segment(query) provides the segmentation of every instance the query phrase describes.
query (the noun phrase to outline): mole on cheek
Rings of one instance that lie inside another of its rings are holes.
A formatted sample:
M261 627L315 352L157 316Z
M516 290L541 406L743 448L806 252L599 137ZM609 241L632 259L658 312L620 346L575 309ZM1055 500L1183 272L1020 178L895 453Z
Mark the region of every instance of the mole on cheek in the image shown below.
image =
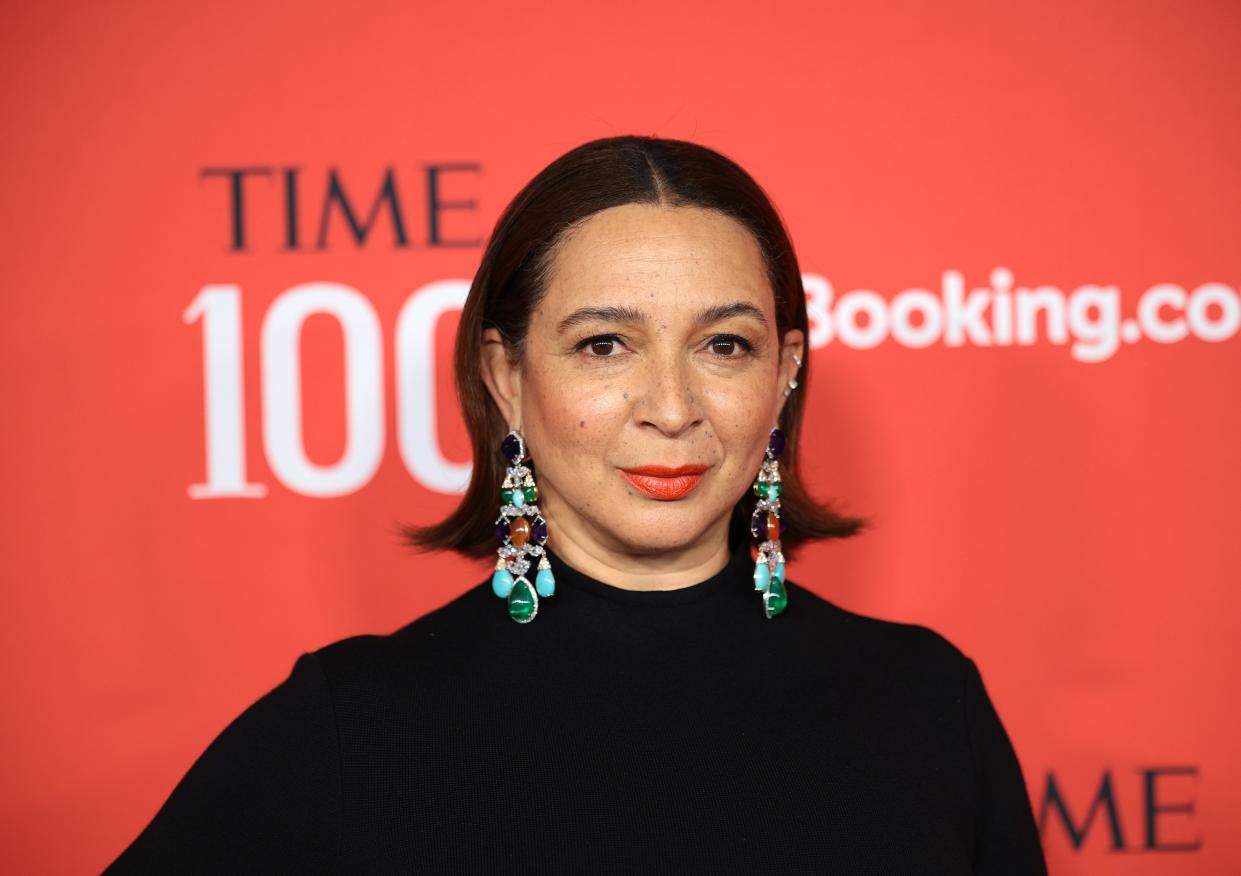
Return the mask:
M630 393L627 392L623 393L623 397L624 401L629 399L629 394Z
M584 420L579 421L579 428L584 428L586 424Z

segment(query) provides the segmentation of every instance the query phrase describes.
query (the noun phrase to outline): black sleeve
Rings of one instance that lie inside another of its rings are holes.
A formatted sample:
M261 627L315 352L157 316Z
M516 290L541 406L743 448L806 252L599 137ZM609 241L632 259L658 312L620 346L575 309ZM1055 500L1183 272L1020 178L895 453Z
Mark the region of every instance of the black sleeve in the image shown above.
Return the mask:
M978 803L974 870L976 874L1001 874L1012 876L1047 873L1045 858L1018 757L986 690L976 664L967 658L965 689L965 707L976 778Z
M296 662L288 678L237 716L197 759L146 828L104 873L311 873L332 871L338 844L341 800L340 765L333 707L325 675L315 654L303 654Z

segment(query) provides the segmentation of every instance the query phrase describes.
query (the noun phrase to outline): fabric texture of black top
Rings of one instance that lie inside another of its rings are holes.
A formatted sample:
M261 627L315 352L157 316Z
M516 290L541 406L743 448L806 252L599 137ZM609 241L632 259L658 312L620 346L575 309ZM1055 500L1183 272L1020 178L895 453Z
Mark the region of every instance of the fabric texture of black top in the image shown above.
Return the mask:
M558 586L529 624L514 623L487 581L391 634L353 636L298 658L288 678L233 720L195 762L151 822L106 873L322 873L809 874L1042 874L1047 872L1021 768L974 662L939 634L923 626L884 621L849 612L790 581L788 609L768 620L754 586L748 545L739 543L727 568L701 583L669 591L632 591L590 579L550 555Z

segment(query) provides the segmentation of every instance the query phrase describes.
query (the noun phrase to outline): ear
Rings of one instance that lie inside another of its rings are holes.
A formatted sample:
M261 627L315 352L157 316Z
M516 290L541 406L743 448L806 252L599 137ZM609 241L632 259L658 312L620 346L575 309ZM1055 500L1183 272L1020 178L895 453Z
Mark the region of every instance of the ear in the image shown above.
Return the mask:
M806 360L805 335L800 329L791 329L785 333L781 344L776 399L772 423L776 424L791 392L785 393L790 389L789 382L798 378L801 366Z
M481 351L481 376L494 401L511 429L519 428L521 423L521 372L519 363L510 358L509 351L499 330L491 326L484 330Z

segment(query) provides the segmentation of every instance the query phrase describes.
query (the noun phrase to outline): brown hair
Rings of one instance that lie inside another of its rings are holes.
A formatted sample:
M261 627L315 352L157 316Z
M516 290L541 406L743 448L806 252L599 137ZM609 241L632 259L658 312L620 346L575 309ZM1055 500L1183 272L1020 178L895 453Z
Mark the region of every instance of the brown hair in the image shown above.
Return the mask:
M444 520L424 527L405 525L399 528L406 544L426 550L449 549L473 557L488 557L496 548L495 526L505 463L498 447L509 428L481 378L481 339L486 326L498 329L515 361L521 357L530 317L545 290L557 247L571 229L602 210L630 203L715 210L733 218L749 230L759 244L774 294L778 337L794 327L809 335L803 283L792 244L778 212L757 182L735 162L712 149L686 141L629 135L598 139L573 148L542 170L517 194L498 219L465 302L456 337L455 381L473 451L473 476L459 506ZM845 516L809 497L798 473L799 437L810 362L807 354L798 377L800 389L788 397L779 421L787 439L782 461L781 517L786 527L781 539L784 554L807 540L849 537L869 523L863 518ZM748 490L734 509L729 536L749 538L749 521L757 498Z

